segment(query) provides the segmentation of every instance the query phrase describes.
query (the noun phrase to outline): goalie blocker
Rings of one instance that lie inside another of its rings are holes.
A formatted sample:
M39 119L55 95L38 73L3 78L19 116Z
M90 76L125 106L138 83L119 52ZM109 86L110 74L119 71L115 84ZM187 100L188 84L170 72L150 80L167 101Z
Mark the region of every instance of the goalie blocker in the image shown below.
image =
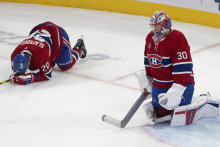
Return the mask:
M179 106L173 110L173 112L169 115L163 117L157 118L153 107L151 103L151 101L147 102L143 107L145 111L145 113L149 121L150 126L151 125L155 125L153 124L160 122L171 121L170 126L179 126L188 125L202 118L209 117L217 117L219 114L219 108L220 100L213 98L212 99L209 93L208 94L204 94L197 97L193 97L193 100L191 104L182 106Z

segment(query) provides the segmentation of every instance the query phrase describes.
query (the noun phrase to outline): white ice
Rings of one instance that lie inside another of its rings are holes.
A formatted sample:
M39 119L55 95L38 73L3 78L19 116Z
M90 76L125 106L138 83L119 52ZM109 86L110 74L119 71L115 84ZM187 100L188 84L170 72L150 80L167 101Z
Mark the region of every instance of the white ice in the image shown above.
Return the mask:
M124 129L120 129L105 123L101 121L102 114L107 114L121 120L133 104L140 94L137 81L132 74L145 68L143 62L143 57L145 38L149 30L149 18L141 16L72 8L56 7L10 3L0 3L0 81L6 80L12 72L11 69L10 55L19 42L23 40L34 26L45 21L51 21L63 27L68 32L73 46L77 40L83 33L86 46L88 50L88 57L83 60L79 60L72 70L64 72L55 67L53 71L53 77L50 81L35 83L24 86L16 85L8 83L0 86L0 147L86 147L90 146L95 147L137 147L154 146L167 147L172 146L191 147L198 146L202 147L211 146L220 146L219 140L220 138L220 117L211 119L203 119L191 125L182 127L169 127L168 123L153 126L149 126L142 109L139 109L129 123ZM213 97L220 98L219 81L220 53L220 30L213 28L173 21L173 28L180 30L184 33L190 45L194 64L194 70L196 85L195 96L209 91Z

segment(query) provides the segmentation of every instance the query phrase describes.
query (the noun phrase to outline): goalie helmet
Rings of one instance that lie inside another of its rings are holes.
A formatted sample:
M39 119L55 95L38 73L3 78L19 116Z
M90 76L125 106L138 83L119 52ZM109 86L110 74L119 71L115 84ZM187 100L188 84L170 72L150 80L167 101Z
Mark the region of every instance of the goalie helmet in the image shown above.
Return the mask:
M150 22L150 26L153 31L156 35L159 34L164 33L172 26L170 18L166 14L165 12L161 10L162 11L156 11L154 15L151 17Z
M12 69L16 72L23 74L25 73L28 68L29 58L27 54L25 53L19 53L21 54L17 54L13 59L12 65Z

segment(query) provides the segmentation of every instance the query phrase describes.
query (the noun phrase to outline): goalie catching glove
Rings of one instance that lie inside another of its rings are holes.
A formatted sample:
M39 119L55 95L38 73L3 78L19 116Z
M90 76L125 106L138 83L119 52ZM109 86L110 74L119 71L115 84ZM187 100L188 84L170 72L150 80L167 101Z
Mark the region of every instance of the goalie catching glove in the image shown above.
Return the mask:
M173 83L173 85L171 87L167 92L168 93L162 93L158 95L159 100L159 104L164 108L168 110L172 110L176 108L178 105L179 107L180 101L181 103L182 96L186 88L186 87L183 86L179 84Z

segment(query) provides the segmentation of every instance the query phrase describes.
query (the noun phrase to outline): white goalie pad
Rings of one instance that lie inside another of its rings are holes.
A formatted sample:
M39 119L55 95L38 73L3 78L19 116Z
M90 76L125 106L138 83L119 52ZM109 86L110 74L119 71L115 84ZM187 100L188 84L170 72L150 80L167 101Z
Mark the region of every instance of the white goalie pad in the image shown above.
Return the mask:
M170 126L181 126L190 124L197 120L201 118L208 117L217 117L219 114L219 110L220 100L213 98L212 98L208 95L204 95L196 98L194 98L194 100L191 104L183 106L180 106L174 109L174 111Z
M151 100L149 101L144 105L143 106L144 111L149 123L149 125L153 125L157 123L168 121L169 121L173 118L171 117L173 116L169 115L162 117L158 118L156 117L156 113L154 108L152 104L152 101Z
M151 100L149 101L145 104L143 106L144 111L150 125L154 125L155 123L156 116L155 111L151 102Z

